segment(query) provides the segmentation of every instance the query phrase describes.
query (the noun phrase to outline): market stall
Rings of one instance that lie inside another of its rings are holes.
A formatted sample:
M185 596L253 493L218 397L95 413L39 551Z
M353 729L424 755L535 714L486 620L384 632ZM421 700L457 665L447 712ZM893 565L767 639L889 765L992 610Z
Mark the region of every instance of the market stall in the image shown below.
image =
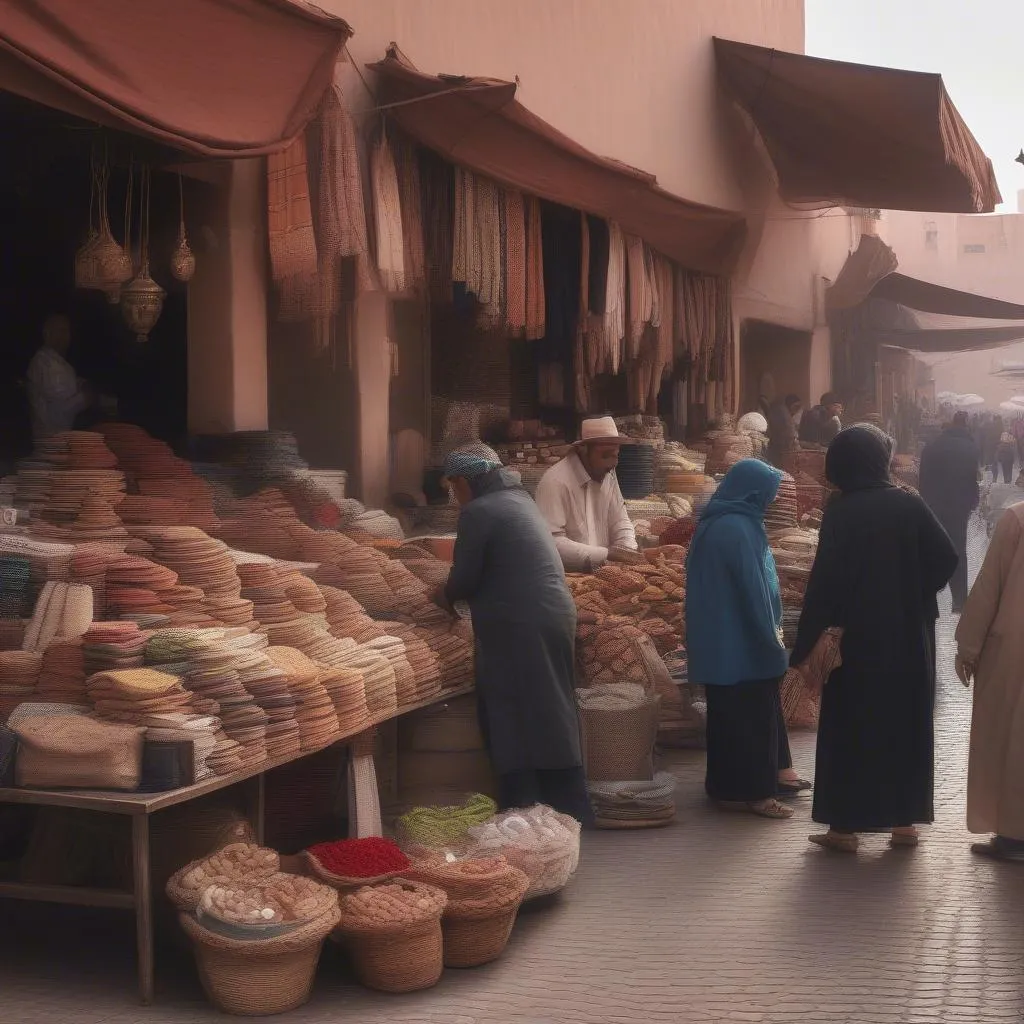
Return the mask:
M0 804L92 812L131 821L130 868L123 886L76 884L46 878L38 863L22 861L20 875L0 879L1 896L134 910L138 937L140 992L145 1002L153 998L153 894L150 824L155 815L234 787L248 788L253 837L263 836L265 779L269 773L333 749L341 767L349 750L349 831L356 836L380 834L381 814L373 762L375 728L397 717L468 693L473 683L469 624L449 619L427 596L448 569L422 545L402 544L396 521L348 499L331 500L305 474L292 440L275 434L234 436L223 443L236 453L218 465L189 463L138 428L119 423L50 437L3 482L4 496L28 523L0 532L2 781ZM25 857L38 856L45 818L35 828ZM342 531L312 527L330 509Z

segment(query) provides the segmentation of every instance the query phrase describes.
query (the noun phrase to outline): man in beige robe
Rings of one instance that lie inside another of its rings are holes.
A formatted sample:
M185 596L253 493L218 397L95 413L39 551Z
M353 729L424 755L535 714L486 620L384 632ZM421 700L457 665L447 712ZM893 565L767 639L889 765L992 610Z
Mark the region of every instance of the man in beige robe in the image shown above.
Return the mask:
M1024 502L1006 508L995 530L982 567L964 607L956 633L958 648L955 671L965 686L974 683L967 800L967 824L970 832L995 834L989 842L972 844L973 852L1002 859L1024 861L1024 631L1021 627L1024 611Z

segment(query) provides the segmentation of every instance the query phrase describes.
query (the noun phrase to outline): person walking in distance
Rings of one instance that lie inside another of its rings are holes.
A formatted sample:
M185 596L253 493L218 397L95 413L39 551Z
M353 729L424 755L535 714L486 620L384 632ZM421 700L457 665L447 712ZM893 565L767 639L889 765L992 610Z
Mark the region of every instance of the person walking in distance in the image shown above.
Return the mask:
M949 426L923 449L920 462L920 494L948 534L957 552L958 564L950 583L953 611L959 614L966 600L968 587L967 564L967 531L970 518L979 503L979 487L980 453L969 431L967 413L957 412Z

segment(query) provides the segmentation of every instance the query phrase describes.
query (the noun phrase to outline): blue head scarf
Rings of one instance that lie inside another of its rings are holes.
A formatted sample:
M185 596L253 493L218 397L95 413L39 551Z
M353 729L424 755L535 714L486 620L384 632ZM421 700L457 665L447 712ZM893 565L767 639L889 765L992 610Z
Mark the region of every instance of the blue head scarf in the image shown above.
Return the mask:
M687 640L691 680L704 684L728 685L747 680L765 679L783 675L786 662L785 650L775 634L782 615L779 584L763 521L765 511L777 494L782 474L761 461L746 459L731 468L703 512L687 556Z
M450 478L458 477L470 480L483 475L501 467L502 463L496 452L484 445L473 445L475 446L455 450L449 453L445 460L443 471L445 477Z
M780 471L759 460L744 459L734 465L727 473L702 513L694 541L700 536L702 528L718 517L729 514L740 514L761 521L767 508L777 495L782 475Z

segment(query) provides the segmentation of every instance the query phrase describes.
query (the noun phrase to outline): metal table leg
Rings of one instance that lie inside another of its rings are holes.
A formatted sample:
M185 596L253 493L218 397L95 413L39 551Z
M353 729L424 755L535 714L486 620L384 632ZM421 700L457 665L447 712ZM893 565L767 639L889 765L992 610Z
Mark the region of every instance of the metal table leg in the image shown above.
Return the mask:
M133 829L133 884L137 939L138 976L140 998L144 1005L151 1005L154 995L154 938L152 906L149 815L138 814L132 817Z

